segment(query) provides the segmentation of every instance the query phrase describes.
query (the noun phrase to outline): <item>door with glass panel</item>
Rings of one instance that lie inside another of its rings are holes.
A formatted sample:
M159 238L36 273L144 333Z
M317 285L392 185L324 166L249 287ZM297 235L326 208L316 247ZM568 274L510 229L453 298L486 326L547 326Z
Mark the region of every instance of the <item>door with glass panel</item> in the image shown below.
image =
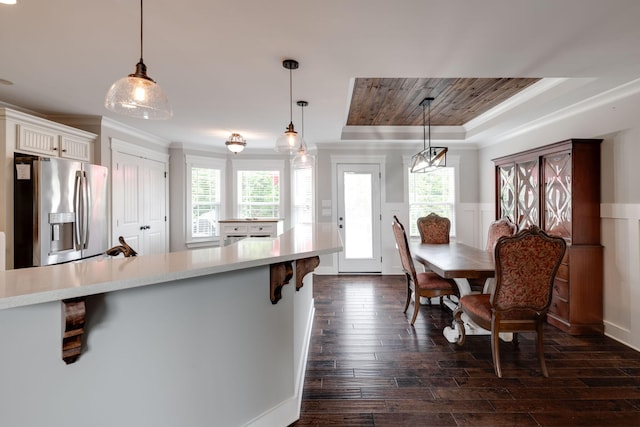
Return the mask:
M337 173L337 221L344 248L339 254L338 269L339 273L378 273L382 271L381 248L380 166L376 164L338 164L336 169Z

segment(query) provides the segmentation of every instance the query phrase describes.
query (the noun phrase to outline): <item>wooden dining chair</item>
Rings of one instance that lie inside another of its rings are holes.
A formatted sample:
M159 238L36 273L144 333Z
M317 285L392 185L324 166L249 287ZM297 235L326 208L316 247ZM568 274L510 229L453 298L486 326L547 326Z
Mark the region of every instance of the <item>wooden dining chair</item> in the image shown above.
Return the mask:
M453 280L445 279L430 271L417 273L415 268L410 250L407 236L404 227L400 222L396 216L394 216L392 226L393 231L400 256L403 271L405 274L407 285L407 296L404 313L406 313L410 304L412 296L414 301L414 310L410 325L414 325L420 306L420 297L428 298L439 297L450 295L459 295L457 286ZM440 306L444 307L442 300Z
M518 226L508 217L504 217L492 222L489 226L486 247L486 251L493 253L497 240L503 236L510 236L516 234ZM486 279L468 279L470 287L473 292L481 292L485 291Z
M434 244L448 244L450 239L450 228L451 226L449 218L442 217L433 212L425 216L417 219L417 226L421 239L421 243Z
M458 308L454 311L454 318L460 332L458 344L463 345L465 338L465 329L461 317L464 312L471 321L483 328L491 331L491 347L495 372L498 377L502 377L499 349L499 334L503 332L514 332L514 343L517 343L517 333L532 331L537 333L537 351L543 376L548 377L543 348L543 323L550 304L554 279L566 249L566 240L556 236L550 236L534 225L512 236L499 238L496 243L494 253L495 261L496 283L491 294L473 294L464 296L460 299Z

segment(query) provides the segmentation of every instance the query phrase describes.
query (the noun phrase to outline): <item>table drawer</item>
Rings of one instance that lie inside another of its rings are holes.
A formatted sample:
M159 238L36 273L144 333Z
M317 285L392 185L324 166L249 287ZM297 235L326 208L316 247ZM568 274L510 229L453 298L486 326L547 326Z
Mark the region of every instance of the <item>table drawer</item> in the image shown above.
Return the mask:
M248 230L248 229L247 225L224 225L223 224L222 229L223 234L234 235L242 234L241 235L247 234Z
M549 309L550 312L553 313L562 319L568 320L569 316L569 305L568 301L562 299L554 294L552 297L551 303Z
M275 229L274 225L270 224L253 224L249 226L249 233L252 235L275 235Z

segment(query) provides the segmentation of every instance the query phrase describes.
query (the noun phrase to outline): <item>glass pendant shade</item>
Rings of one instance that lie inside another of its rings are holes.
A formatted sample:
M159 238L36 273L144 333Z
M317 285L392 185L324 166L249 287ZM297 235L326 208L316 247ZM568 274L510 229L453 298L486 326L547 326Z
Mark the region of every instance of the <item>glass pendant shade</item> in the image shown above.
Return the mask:
M155 120L164 120L172 117L173 113L167 97L161 87L152 79L147 74L147 68L142 59L143 36L142 32L143 16L143 1L141 0L140 5L141 12L140 17L140 60L136 65L135 72L115 82L109 89L105 98L105 107L109 110L121 114L136 118Z
M228 140L225 143L228 149L235 154L239 153L243 151L246 145L246 141L240 134L236 133L232 133Z
M147 69L141 61L136 68L136 73L132 74L117 81L112 85L107 94L105 100L105 105L107 109L117 113L127 115L131 117L154 120L160 120L172 118L173 113L167 97L161 87L145 74L147 72L139 73L138 70L141 66Z
M314 165L315 157L311 154L309 152L303 140L300 145L300 146L296 154L292 160L292 167L295 169L303 169L310 168Z
M291 122L288 127L284 134L279 137L276 142L275 150L280 153L294 154L300 144L301 139L298 133L294 129L293 123Z

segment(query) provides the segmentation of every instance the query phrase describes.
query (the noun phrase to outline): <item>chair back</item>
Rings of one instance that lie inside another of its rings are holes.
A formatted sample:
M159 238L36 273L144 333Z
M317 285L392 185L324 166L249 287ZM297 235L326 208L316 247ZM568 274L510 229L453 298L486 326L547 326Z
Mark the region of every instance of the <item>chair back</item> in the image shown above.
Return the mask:
M500 219L493 222L489 225L488 236L486 248L487 251L492 252L494 251L495 245L498 239L503 236L511 236L517 232L517 225L511 221L509 217L504 217Z
M496 286L491 296L491 303L495 311L506 311L514 309L524 309L531 310L539 314L547 311L551 301L552 286L557 271L563 258L566 248L566 243L564 239L556 236L550 236L536 226L531 226L513 236L499 238L495 247Z
M416 273L409 247L408 241L404 227L394 214L392 227L396 242L399 252L403 269L405 273L411 275L411 278L415 278Z
M418 218L417 223L418 230L420 234L422 243L431 244L449 244L450 225L450 221L447 217L442 217L432 212L425 217Z

